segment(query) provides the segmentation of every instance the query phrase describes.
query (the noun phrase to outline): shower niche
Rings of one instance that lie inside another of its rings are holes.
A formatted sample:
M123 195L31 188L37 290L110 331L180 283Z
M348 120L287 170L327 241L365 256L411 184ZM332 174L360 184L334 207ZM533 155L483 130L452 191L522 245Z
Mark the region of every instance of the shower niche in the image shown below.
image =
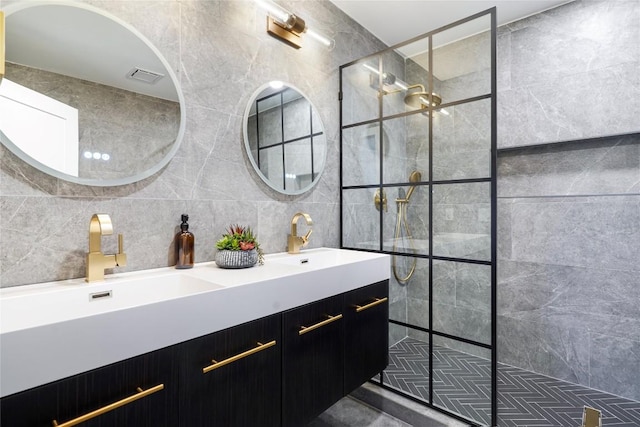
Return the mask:
M341 131L341 244L343 248L386 253L392 256L390 290L390 366L377 380L385 387L420 400L427 405L480 425L494 425L497 421L496 366L496 116L496 36L495 7L340 67ZM474 374L464 370L464 364L482 366ZM403 359L412 359L412 370L405 370Z

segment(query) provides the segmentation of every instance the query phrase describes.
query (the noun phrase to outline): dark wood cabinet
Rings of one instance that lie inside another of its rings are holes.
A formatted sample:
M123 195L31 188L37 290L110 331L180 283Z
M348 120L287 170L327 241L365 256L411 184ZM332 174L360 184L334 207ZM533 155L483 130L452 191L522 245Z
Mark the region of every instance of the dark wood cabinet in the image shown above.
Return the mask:
M283 426L292 427L301 427L316 417L343 396L344 342L343 296L339 295L290 310L283 313L283 378L282 383L283 403L282 408Z
M147 425L173 427L177 425L179 387L177 365L173 347L169 347L94 370L10 396L2 399L0 411L1 425L15 427L52 427L54 420L61 426L83 416L82 426L91 427L143 426Z
M82 427L209 427L269 427L273 426L302 427L343 397L384 369L388 362L388 280L237 326L5 397L0 400L0 425L10 427L51 427L54 420L60 425L85 416Z
M278 314L237 326L180 344L181 360L181 369L180 426L268 427L281 425L281 316Z
M348 394L386 368L388 364L388 320L389 306L388 301L389 287L388 280L348 292L344 295L345 301L345 360L344 395Z
M57 390L58 383L56 382L5 397L0 402L0 426L25 427L52 427L52 421L58 417Z

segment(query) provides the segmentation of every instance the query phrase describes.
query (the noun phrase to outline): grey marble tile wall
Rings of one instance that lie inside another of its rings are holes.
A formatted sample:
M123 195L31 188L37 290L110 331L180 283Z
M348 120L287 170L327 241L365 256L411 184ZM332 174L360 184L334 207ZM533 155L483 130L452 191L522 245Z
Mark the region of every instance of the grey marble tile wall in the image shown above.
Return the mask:
M499 358L501 362L609 392L640 401L640 379L638 365L640 311L637 307L639 283L640 220L640 136L588 140L592 137L639 131L640 97L640 4L636 1L577 1L502 27L499 31L498 50L498 147L522 146L576 139L582 140L574 143L504 152L499 156L498 185L498 292ZM584 100L595 95L598 100L588 107Z
M433 52L433 60L434 74L437 78L434 88L441 97L444 103L485 95L491 92L491 49L490 18L488 14L482 17L436 34L432 37L435 48ZM455 33L461 31L465 31L476 34L454 43L449 43ZM477 34L479 27L486 31Z
M640 131L640 72L640 2L633 0L578 0L499 28L498 50L498 147L510 147L627 133Z
M3 147L0 148L0 285L4 287L83 276L89 219L93 213L102 212L111 214L115 232L124 234L128 265L116 271L138 270L171 265L172 242L181 213L189 213L191 227L196 237L196 262L213 260L215 242L230 222L251 225L257 233L262 246L267 253L286 250L286 236L289 230L289 219L297 211L307 211L314 220L314 232L310 245L337 247L339 243L339 190L338 146L339 106L337 98L339 65L383 49L384 45L328 1L288 1L283 4L326 32L334 35L336 46L331 52L310 42L303 49L295 50L269 36L265 28L265 13L256 9L253 1L109 1L89 0L89 4L99 7L134 26L160 50L178 76L186 99L187 119L185 138L174 159L161 171L144 181L119 187L88 187L57 180L28 166ZM280 195L267 187L252 170L244 151L242 139L242 115L251 95L260 85L275 79L286 81L301 89L318 109L325 127L329 149L326 168L318 185L308 193L297 197ZM104 238L106 251L114 251L115 239Z
M640 373L638 369L640 345L640 261L640 134L623 137L614 137L502 152L499 157L498 299L499 357L502 362L640 401Z

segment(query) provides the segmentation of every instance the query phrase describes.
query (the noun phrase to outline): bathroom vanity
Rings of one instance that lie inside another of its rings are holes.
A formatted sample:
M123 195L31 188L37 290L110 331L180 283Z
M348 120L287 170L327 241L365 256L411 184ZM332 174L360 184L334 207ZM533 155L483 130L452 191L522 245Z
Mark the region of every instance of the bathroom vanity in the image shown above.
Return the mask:
M82 284L81 279L2 290L0 301L2 307L1 425L14 426L70 426L80 424L88 426L303 426L348 393L386 367L388 350L388 299L389 260L386 255L324 248L293 254L268 255L264 266L241 270L223 270L211 263L200 264L187 271L165 269L112 275L99 284Z

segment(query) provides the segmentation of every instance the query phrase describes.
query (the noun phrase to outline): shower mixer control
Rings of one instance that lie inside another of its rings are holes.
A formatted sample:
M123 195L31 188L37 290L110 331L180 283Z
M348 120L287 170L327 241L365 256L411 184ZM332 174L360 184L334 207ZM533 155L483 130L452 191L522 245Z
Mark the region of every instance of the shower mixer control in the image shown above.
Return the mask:
M386 213L388 211L386 194L384 190L378 189L375 193L374 198L374 202L376 209L376 210L380 211L382 207Z

